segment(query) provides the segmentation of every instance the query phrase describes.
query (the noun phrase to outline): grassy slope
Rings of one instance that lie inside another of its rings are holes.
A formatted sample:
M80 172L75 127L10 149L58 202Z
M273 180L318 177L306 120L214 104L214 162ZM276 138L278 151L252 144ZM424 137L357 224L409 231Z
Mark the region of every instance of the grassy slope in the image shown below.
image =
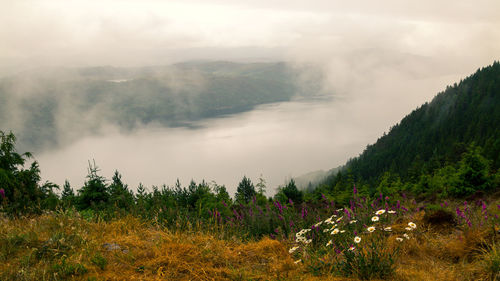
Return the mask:
M154 225L141 223L137 218L128 217L108 222L89 222L77 214L59 213L49 213L33 218L10 219L2 218L0 232L0 280L7 280L233 280L355 280L332 276L323 270L311 270L312 263L304 259L305 263L295 264L288 251L293 241L280 241L264 238L259 241L243 241L236 239L219 239L216 231L196 231L196 226L190 231L175 233ZM392 280L496 280L488 266L492 257L499 263L500 248L496 231L489 226L466 228L450 225L432 226L424 221L425 211L410 213L402 221L412 220L419 226L410 239L402 244L400 257L396 263L396 272ZM116 243L121 249L109 250L104 247L105 243ZM394 234L387 239L394 241L398 227L404 227L394 224ZM497 208L498 201L490 208ZM370 238L362 235L364 241Z

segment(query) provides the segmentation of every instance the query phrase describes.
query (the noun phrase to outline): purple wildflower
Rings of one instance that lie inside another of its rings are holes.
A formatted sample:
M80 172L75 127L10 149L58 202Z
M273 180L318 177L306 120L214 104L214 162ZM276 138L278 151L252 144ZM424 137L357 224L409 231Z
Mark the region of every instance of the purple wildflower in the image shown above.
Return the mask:
M355 183L353 189L353 194L357 194L357 189Z
M344 209L344 212L347 217L347 220L350 220L351 218L351 213L346 209Z
M302 207L301 214L301 218L303 219L307 216L307 212L308 213L306 208L304 207Z
M281 215L283 208L283 207L280 203L280 202L276 200L277 201L274 201L275 208L276 207L279 211Z
M2 198L5 198L5 191L2 187L2 189L0 189L0 194ZM500 205L499 206L500 208Z

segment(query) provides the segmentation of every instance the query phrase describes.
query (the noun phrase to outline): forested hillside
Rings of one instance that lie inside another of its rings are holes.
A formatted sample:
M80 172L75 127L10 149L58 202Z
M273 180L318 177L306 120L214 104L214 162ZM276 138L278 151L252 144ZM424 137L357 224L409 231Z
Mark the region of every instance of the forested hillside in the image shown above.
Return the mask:
M98 133L105 125L117 126L121 130L131 130L141 125L154 124L161 126L188 126L191 121L249 110L259 104L287 101L297 96L313 95L319 91L320 79L319 75L307 75L308 79L303 79L302 70L282 63L251 63L247 64L227 62L192 62L166 66L134 68L96 67L91 68L45 69L22 73L0 79L0 121L2 127L16 132L19 147L32 151L73 141L86 135Z
M386 194L401 191L412 191L421 194L437 194L463 196L469 195L478 190L484 191L489 189L498 188L498 179L496 175L500 162L500 63L495 61L492 65L480 69L474 74L456 84L447 87L445 91L438 94L432 101L421 106L402 119L400 123L392 127L388 133L379 138L375 144L369 145L361 155L348 161L342 172L330 176L326 182L316 191L317 195L322 192L342 197L338 194L350 192L353 184L357 183L366 192L373 194L380 191Z

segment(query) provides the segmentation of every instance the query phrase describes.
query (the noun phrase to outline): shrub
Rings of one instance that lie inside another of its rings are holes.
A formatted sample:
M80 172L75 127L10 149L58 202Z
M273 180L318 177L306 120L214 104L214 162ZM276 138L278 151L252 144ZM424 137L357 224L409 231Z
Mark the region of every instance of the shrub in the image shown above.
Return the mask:
M492 280L496 280L500 279L500 244L496 243L495 243L486 251L484 251L484 256L483 265L484 269L487 274L489 279Z
M97 266L102 270L104 270L108 262L107 262L106 258L101 255L101 253L97 253L91 258L91 262Z
M81 263L77 263L67 262L65 258L63 258L61 262L61 263L53 265L52 268L52 272L54 276L54 277L57 281L59 278L66 279L72 276L76 276L83 275L87 273L87 269Z
M343 255L339 260L335 267L342 275L349 276L355 276L360 279L365 280L375 278L384 279L394 274L395 268L394 262L398 254L398 248L394 249L389 248L384 237L374 236L369 243L362 247L355 249L350 249L344 250Z

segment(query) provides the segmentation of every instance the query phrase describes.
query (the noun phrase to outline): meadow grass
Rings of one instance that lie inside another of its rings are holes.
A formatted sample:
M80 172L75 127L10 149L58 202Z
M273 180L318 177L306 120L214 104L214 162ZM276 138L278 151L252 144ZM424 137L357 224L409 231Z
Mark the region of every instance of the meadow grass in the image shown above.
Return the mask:
M189 225L179 230L174 227L166 227L156 220L143 220L130 215L108 220L97 217L90 218L72 210L45 213L37 216L16 218L0 217L0 280L357 280L361 279L384 280L500 280L499 219L498 200L489 202L487 206L481 202L470 203L452 202L427 208L410 200L398 203L383 199L373 205L359 199L346 208L320 213L315 213L314 223L310 222L308 227L296 228L287 235L237 235L235 226L218 223ZM260 226L247 225L243 231L258 230Z

